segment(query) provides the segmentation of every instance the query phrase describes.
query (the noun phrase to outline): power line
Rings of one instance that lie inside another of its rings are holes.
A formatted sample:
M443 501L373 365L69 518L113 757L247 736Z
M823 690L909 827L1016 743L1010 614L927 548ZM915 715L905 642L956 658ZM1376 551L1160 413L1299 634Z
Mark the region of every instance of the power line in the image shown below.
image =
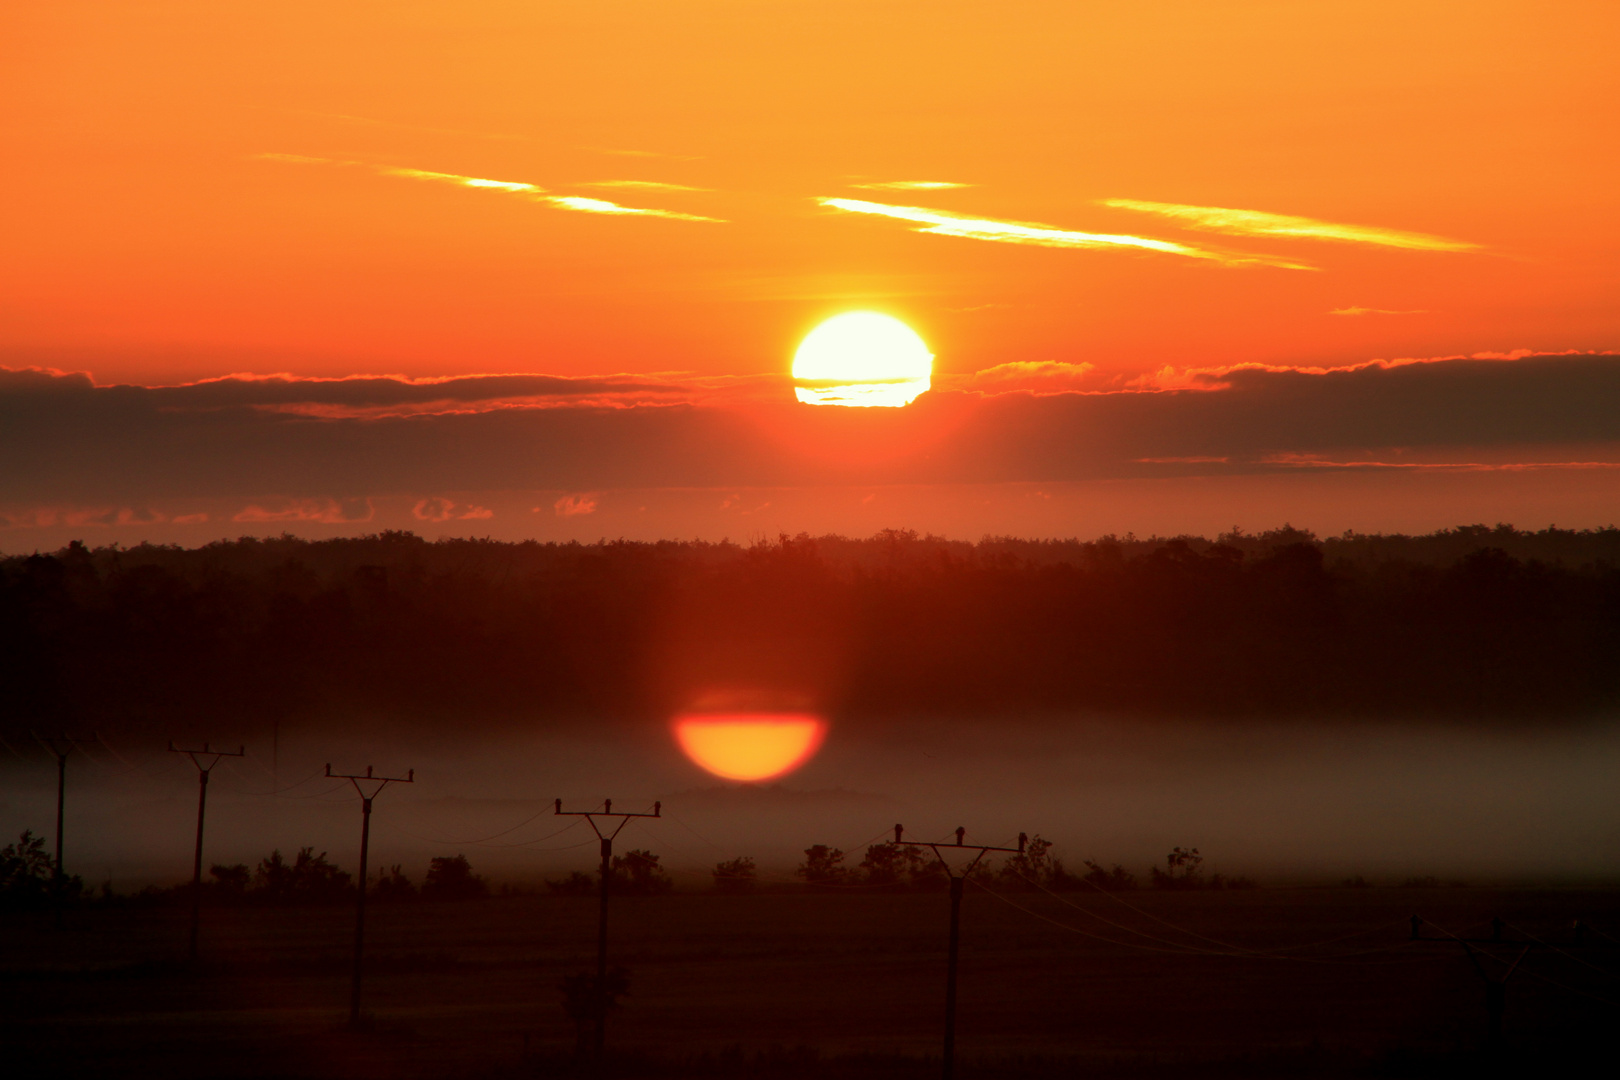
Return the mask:
M1410 917L1410 942L1452 942L1461 946L1472 967L1484 983L1487 1018L1487 1044L1494 1048L1501 1044L1507 983L1532 950L1544 949L1570 956L1562 947L1525 935L1528 940L1510 941L1502 934L1507 925L1499 916L1490 921L1491 932L1489 938L1465 938L1417 915ZM1499 977L1490 976L1481 962L1481 956L1506 968ZM1489 947L1518 948L1518 955L1510 961L1489 951ZM1565 947L1579 947L1589 945L1581 936L1581 923L1575 923L1575 941L1567 943ZM1445 936L1439 938L1422 936L1422 928L1431 926ZM1554 981L1526 970L1526 974L1550 983ZM1612 1005L1617 1003L1588 994L1595 999ZM1578 993L1585 993L1570 987L1562 987Z

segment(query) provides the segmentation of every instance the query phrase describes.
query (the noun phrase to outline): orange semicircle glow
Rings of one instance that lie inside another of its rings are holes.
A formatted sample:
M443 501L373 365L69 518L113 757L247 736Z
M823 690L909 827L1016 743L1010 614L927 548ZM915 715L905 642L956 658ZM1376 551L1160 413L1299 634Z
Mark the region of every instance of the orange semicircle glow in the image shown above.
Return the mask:
M827 729L823 720L809 713L705 713L678 717L673 725L678 744L693 762L719 777L743 781L761 781L785 775L807 762L819 748Z

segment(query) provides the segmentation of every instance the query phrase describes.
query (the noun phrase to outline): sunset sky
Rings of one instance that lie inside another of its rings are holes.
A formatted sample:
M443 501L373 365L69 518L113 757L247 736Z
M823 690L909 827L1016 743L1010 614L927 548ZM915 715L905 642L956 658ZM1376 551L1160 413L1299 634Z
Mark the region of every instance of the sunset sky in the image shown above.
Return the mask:
M1062 535L1298 525L1320 531L1434 528L1474 519L1593 527L1620 519L1620 148L1619 8L1608 2L913 3L902 0L686 0L580 3L423 2L242 5L193 2L11 4L0 17L0 129L11 153L1 180L7 255L0 265L0 533L0 550L292 530L318 536L380 528L551 538L920 529ZM934 390L901 410L798 405L788 371L798 342L823 319L857 309L896 316L935 354Z

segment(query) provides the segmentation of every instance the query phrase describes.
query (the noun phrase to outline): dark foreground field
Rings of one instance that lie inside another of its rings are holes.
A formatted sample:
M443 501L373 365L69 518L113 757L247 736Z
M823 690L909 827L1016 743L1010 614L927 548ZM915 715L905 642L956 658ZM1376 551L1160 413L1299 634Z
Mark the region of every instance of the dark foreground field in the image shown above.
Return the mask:
M1406 943L1409 915L1420 913L1445 930L1481 937L1499 915L1510 939L1569 943L1573 918L1620 937L1620 890L1274 889L1220 893L1125 893L1130 908L1106 896L994 895L970 887L965 901L958 1076L971 1077L1471 1075L1508 1063L1559 1070L1604 1043L1620 1017L1619 990L1620 951L1589 932L1586 948L1529 951L1507 985L1505 1049L1485 1054L1484 983L1455 943ZM560 1004L559 980L592 964L595 902L542 896L372 907L366 1003L369 1030L345 1031L352 912L339 908L206 911L203 965L192 971L183 965L185 912L171 908L77 910L58 931L47 914L6 915L0 926L0 1041L7 1076L216 1077L503 1077L573 1075L574 1031ZM938 1074L947 901L943 894L773 894L737 896L681 895L614 902L613 958L631 970L631 994L611 1021L609 1076L927 1077ZM1489 949L1511 963L1519 948Z

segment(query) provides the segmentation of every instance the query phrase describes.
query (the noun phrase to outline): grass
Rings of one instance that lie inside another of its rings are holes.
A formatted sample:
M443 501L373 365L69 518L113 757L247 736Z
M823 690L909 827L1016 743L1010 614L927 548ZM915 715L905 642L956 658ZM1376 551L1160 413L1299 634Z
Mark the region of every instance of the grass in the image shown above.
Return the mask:
M1135 911L1106 896L1010 895L1025 911L971 888L964 907L958 1050L962 1080L1081 1075L1149 1078L1194 1068L1210 1076L1437 1075L1476 1059L1484 1029L1483 987L1459 947L1405 941L1411 913L1458 932L1497 916L1540 937L1567 940L1572 917L1613 933L1620 924L1620 890L1264 889L1256 891L1126 894ZM206 910L201 964L184 964L186 911L176 908L83 909L56 932L48 914L6 915L0 929L0 1038L10 1062L55 1075L198 1077L566 1077L580 1073L558 986L565 974L594 968L594 900L525 895L462 903L370 907L364 1031L346 1029L353 912L344 908ZM610 917L612 961L631 969L631 994L611 1019L609 1077L901 1077L937 1075L943 1000L946 897L935 894L779 894L616 899ZM1573 1053L1613 1026L1616 1011L1581 992L1620 1000L1616 982L1560 953L1532 953L1508 986L1507 1049L1545 1063L1556 1046ZM1285 961L1249 952L1352 935ZM1580 959L1620 971L1620 950L1588 948ZM1218 946L1155 920L1225 943Z

